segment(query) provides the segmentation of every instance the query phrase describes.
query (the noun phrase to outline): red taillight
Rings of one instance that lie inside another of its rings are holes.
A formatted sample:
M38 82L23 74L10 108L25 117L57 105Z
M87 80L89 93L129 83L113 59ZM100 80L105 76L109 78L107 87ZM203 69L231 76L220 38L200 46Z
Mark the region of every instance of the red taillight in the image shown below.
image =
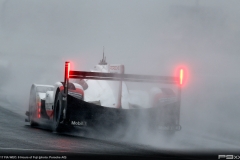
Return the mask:
M67 79L69 79L70 66L70 62L65 62L65 74ZM66 74L66 72L67 72L67 73Z
M179 76L179 82L181 86L183 83L183 76L184 74L183 69L180 69Z
M70 63L68 61L68 69L67 78L69 78L70 67Z
M185 64L178 64L176 68L174 70L174 77L176 77L177 85L182 88L183 87L187 87L185 86L189 85L189 75L190 71L189 69L190 67Z

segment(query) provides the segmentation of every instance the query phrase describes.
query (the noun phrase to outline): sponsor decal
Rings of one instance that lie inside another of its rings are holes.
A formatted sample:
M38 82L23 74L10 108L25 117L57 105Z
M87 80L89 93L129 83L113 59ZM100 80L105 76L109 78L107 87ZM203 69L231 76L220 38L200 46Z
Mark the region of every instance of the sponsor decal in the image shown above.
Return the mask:
M87 126L87 122L85 121L71 121L71 125L82 126Z
M122 73L123 71L123 65L109 65L109 72L112 73Z
M112 70L120 70L120 66L110 66L109 69Z

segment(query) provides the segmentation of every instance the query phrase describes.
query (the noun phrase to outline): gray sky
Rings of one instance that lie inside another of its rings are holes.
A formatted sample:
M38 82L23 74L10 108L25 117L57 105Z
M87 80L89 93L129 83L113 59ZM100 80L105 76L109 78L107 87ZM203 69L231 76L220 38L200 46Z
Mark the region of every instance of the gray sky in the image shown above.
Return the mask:
M103 46L105 46L105 52L109 63L120 63L125 64L127 72L154 73L157 67L159 73L171 71L176 63L188 63L195 72L203 72L207 69L213 73L217 70L222 63L221 60L225 57L220 57L214 66L211 62L212 58L220 55L235 59L239 48L237 44L239 31L238 12L236 6L240 3L237 1L198 1L184 1L136 0L126 1L122 0L78 1L36 1L25 0L19 1L13 1L1 1L1 42L2 46L1 49L3 53L18 55L25 61L25 57L39 56L47 57L52 60L45 64L52 65L53 54L56 58L65 60L69 59L74 61L74 65L78 68L88 69L100 60ZM201 64L203 60L205 64L203 69ZM145 65L139 69L143 63L150 65Z
M64 61L69 60L73 63L74 70L88 70L98 63L102 56L102 50L104 45L108 63L115 63L124 64L127 73L166 75L172 75L175 68L183 63L189 69L189 83L183 91L183 104L185 108L184 116L191 118L204 118L198 114L203 113L216 120L215 111L221 107L230 112L226 114L230 116L234 113L239 113L240 79L239 73L240 47L239 42L240 38L240 21L239 0L123 0L101 0L97 1L89 0L81 1L75 0L23 0L19 1L9 0L0 0L0 50L1 60L9 63L10 72L8 76L7 85L1 86L3 90L18 85L18 90L13 93L17 101L23 101L21 105L27 105L31 83L53 84L63 78ZM192 113L186 112L190 108Z

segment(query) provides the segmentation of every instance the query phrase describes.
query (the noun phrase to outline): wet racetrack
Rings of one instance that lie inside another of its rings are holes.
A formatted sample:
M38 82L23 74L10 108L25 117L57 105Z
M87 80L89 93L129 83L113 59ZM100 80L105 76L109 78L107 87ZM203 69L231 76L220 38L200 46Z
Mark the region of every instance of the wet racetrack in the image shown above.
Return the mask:
M54 133L46 127L36 128L30 127L29 123L24 122L25 117L15 113L7 110L3 108L0 108L0 128L1 132L0 137L0 153L7 155L46 155L67 155L74 156L72 155L82 156L86 155L90 156L98 156L105 155L111 156L128 155L143 156L156 154L157 152L150 149L144 146L129 144L122 142L116 142L98 139L89 138L80 131L76 132L57 134L59 133Z
M124 156L124 158L133 158L143 159L148 158L155 159L162 158L166 159L175 158L180 159L184 156L185 152L179 152L169 149L163 147L158 148L154 146L135 143L131 143L127 141L122 141L106 137L103 136L103 135L92 138L93 136L79 129L76 129L71 132L61 133L53 133L47 126L34 128L30 127L29 123L24 122L24 116L18 114L8 110L0 107L0 128L1 132L0 137L0 150L1 156L14 156L12 155L19 156L66 156L70 159L77 157L83 157L87 158L100 157L112 159L114 157ZM197 148L201 149L202 147L187 141L187 140L175 141L184 148L184 146L192 146L192 148ZM191 157L188 152L187 155L188 157L194 159L201 158L201 154L191 154Z

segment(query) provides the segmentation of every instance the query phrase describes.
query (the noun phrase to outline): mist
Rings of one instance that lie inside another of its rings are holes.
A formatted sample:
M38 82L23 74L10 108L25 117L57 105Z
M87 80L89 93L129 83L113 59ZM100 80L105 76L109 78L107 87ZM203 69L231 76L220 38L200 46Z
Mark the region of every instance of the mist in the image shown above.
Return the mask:
M101 60L103 48L109 64L123 64L125 68L125 73L173 76L176 67L183 64L188 70L188 78L187 83L182 90L182 98L180 122L183 130L167 144L179 148L178 144L187 141L195 146L199 145L212 149L219 147L232 148L227 145L218 146L210 141L203 142L203 138L198 138L206 136L219 142L229 143L236 148L240 149L239 123L240 105L240 77L238 73L240 54L239 56L240 47L239 43L240 37L239 7L240 1L234 0L204 0L198 1L180 0L170 0L166 1L160 0L113 0L89 1L72 0L68 1L58 0L23 0L19 1L7 0L0 0L0 63L1 71L0 88L1 94L0 101L2 105L23 115L28 107L31 83L48 84L53 84L57 81L63 81L64 61L70 61L73 69L78 70L89 70ZM156 140L157 135L150 137L143 131L140 138L135 141L160 147L160 140ZM186 137L189 132L194 136Z

